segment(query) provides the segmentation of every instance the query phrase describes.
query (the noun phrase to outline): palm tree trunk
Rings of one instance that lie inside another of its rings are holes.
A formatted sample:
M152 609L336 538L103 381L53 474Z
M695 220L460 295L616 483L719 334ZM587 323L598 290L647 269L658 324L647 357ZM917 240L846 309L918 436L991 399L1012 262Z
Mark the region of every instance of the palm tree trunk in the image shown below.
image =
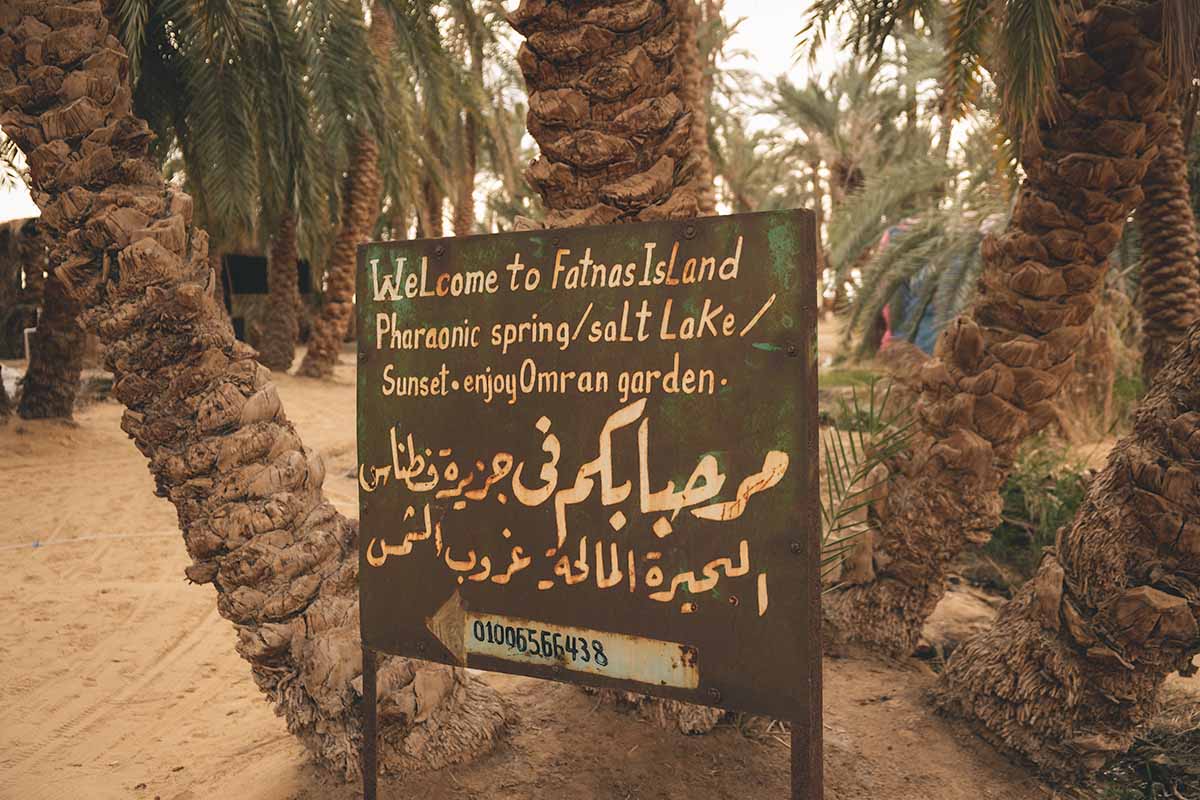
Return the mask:
M1143 182L1145 200L1138 206L1136 217L1142 232L1143 257L1140 265L1138 303L1142 318L1143 378L1148 387L1171 351L1183 338L1191 324L1200 318L1200 284L1197 273L1197 261L1200 251L1188 180L1188 164L1180 120L1177 111L1171 118L1158 153Z
M523 0L508 22L526 38L517 55L529 92L528 128L540 147L540 155L526 171L526 179L543 198L550 228L642 220L685 219L698 216L697 164L690 130L695 114L680 97L684 77L675 56L679 40L676 0L653 0L647 3L548 4L539 0ZM661 721L669 720L686 733L709 732L721 717L721 710L623 693L621 699L640 705Z
M208 260L213 282L213 295L214 301L226 324L232 326L232 321L226 293L226 275L223 263L223 255L220 250L210 248Z
M1076 352L1075 369L1064 383L1056 400L1057 427L1068 443L1092 442L1109 434L1112 429L1114 412L1113 391L1117 375L1115 345L1111 332L1116 330L1111 303L1102 293L1101 300L1090 320Z
M47 264L46 249L42 240L36 224L32 225L27 224L22 227L22 235L27 233L32 241L25 243L22 247L27 254L24 261L25 291L23 295L23 301L41 304L46 280L46 268Z
M1054 419L1054 398L1074 368L1075 352L1087 328L1110 253L1119 241L1126 219L1142 200L1141 184L1166 125L1167 83L1157 31L1140 32L1149 16L1089 0L1072 21L1058 76L1062 102L1056 124L1041 123L1041 141L1024 147L1025 178L1008 228L1001 236L985 239L982 250L984 265L976 298L966 313L947 326L937 341L935 356L919 371L916 438L909 453L891 462L887 497L871 513L872 535L862 540L857 567L843 575L843 585L826 596L826 615L840 633L904 654L912 652L923 623L943 593L947 563L968 543L985 542L1000 519L999 487L1011 467L1017 445Z
M992 742L1066 778L1093 777L1110 757L1126 750L1154 713L1157 691L1169 673L1194 674L1193 656L1200 651L1200 387L1200 327L1196 325L1172 352L1138 411L1133 432L1114 447L1105 469L1091 484L1084 504L1071 526L1060 529L1055 547L1047 552L1036 574L1001 611L994 627L956 649L935 692L935 703L944 711L969 718Z
M355 286L356 254L358 245L368 240L379 212L382 193L382 180L379 170L379 148L375 137L365 122L356 134L344 189L347 193L341 225L334 242L327 267L324 300L320 314L314 320L306 354L297 374L321 379L332 374L351 321ZM393 23L390 15L380 3L373 3L368 41L372 51L381 61L387 57L393 35Z
M820 168L821 164L819 160L810 160L808 164L811 175L813 202L813 209L815 216L815 230L816 248L818 263L818 277L822 275L827 262L823 240L824 214L824 202L825 196L820 175Z
M299 334L298 310L299 302L298 269L298 253L296 233L296 216L289 211L279 222L278 228L273 239L268 264L268 289L270 303L267 318L267 323L260 349L260 362L274 371L285 372L291 367Z
M418 238L441 238L444 234L443 208L444 198L435 178L428 177L421 182L422 203L418 213Z
M218 611L235 625L238 651L249 663L256 683L321 762L350 776L359 772L361 675L356 584L358 557L356 524L338 514L322 493L324 469L320 455L305 447L285 415L269 371L255 361L253 351L235 340L213 304L205 233L192 224L192 199L167 187L147 151L152 135L146 123L131 113L127 57L96 2L8 3L0 7L0 84L14 88L1 94L3 131L28 156L34 196L59 244L51 255L56 274L81 305L83 323L101 338L114 379L113 396L127 407L121 425L148 460L158 494L173 502L192 563L185 570L190 581L214 585ZM445 765L489 747L504 719L498 699L459 670L388 657L380 663L381 762L386 770ZM62 71L62 81L28 81L43 58Z
M683 77L680 94L685 106L693 111L691 128L692 150L698 161L696 176L700 216L710 216L716 214L716 207L713 164L708 141L708 98L705 92L704 67L699 48L699 28L701 10L696 0L676 0L679 29L679 45L677 51L677 61Z
M79 306L68 294L62 283L52 275L44 284L41 313L32 340L28 370L22 380L17 412L24 419L71 418L80 383L85 335L79 323Z
M305 357L298 371L300 375L318 378L330 376L336 363L353 311L357 246L368 239L374 216L378 213L382 182L378 169L378 145L370 131L363 128L356 138L344 191L348 192L344 215L332 249L326 272L325 294L321 312L314 320L312 332Z
M474 193L477 165L477 124L473 113L465 112L462 127L463 160L458 170L457 194L454 205L453 231L455 236L466 236L474 232L475 220L475 208Z
M525 177L545 201L549 227L567 227L623 221L692 218L698 214L697 166L690 129L694 116L681 97L683 76L674 54L679 40L674 0L653 0L647 3L553 4L524 0L509 21L526 39L517 56L529 91L529 130L541 150Z
M401 240L408 238L408 223L409 215L407 210L401 206L397 205L392 211L389 220L389 235L391 240Z
M476 220L474 191L476 180L479 136L477 115L470 110L465 110L462 115L462 162L459 166L457 192L454 208L453 230L455 236L465 236L474 232ZM464 20L463 27L470 57L470 70L475 87L481 93L486 91L483 73L483 47L482 32L476 18L469 16Z
M11 402L3 381L3 366L0 364L0 424L6 423L12 412Z

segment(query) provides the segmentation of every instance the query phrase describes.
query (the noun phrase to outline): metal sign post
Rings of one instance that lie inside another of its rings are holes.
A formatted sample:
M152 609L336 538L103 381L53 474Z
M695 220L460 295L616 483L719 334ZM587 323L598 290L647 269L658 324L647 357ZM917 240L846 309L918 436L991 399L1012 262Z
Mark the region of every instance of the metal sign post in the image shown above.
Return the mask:
M363 708L363 743L362 754L363 794L364 800L376 800L377 794L378 763L377 756L377 696L376 655L365 643L362 648Z
M364 644L364 794L374 793L374 652L642 693L792 720L793 798L820 798L820 526L817 483L815 230L811 212L785 211L700 219L363 245L360 249L357 292L361 630Z

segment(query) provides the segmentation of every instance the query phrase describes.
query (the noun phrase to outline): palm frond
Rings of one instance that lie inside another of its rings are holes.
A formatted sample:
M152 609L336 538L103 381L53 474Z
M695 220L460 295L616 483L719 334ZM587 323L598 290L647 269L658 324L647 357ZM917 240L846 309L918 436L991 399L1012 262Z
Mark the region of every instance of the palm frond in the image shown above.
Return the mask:
M1011 128L1018 137L1038 136L1038 120L1053 121L1057 89L1055 75L1061 51L1066 41L1068 20L1071 4L1062 0L1006 0L1006 10L1001 17L999 35L1001 44L1002 100L1004 118L1013 122Z
M813 58L828 36L830 23L837 21L848 26L845 41L856 56L865 56L872 60L880 58L885 53L885 43L904 28L911 28L917 19L931 20L940 12L937 0L815 0L810 6L804 26L796 36L803 47L806 43Z
M861 260L865 253L877 243L884 232L928 203L932 191L952 176L951 167L933 158L924 156L914 159L900 160L887 164L877 173L867 178L865 185L842 206L829 227L830 263L842 281L847 279L849 270Z
M926 223L919 223L911 228L868 263L862 271L861 281L855 297L850 318L844 335L848 338L864 324L875 319L882 310L911 279L927 265L942 245L942 232L937 226ZM865 339L859 349L864 352L869 343Z
M15 143L0 131L0 190L9 191L25 187L27 182L27 171L23 155Z
M946 30L945 67L943 82L943 109L951 120L960 119L977 100L981 82L982 63L987 37L999 0L951 0L948 25Z
M129 60L130 82L135 85L141 77L142 53L146 43L147 26L151 15L152 0L114 0L112 14L116 21L117 33L125 48Z
M850 425L829 429L823 436L822 456L824 461L821 504L822 526L822 547L821 570L823 580L835 572L847 556L858 544L857 539L866 532L867 511L881 487L870 480L877 468L889 462L910 447L915 420L909 408L891 401L893 386L889 380L880 391L880 380L869 382L863 398L855 388L849 404L845 404L839 418L853 421Z

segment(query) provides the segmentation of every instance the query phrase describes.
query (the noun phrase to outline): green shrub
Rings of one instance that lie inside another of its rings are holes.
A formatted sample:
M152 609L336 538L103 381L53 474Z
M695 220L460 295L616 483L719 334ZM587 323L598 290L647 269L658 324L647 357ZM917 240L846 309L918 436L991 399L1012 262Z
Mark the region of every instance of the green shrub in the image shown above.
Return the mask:
M1138 736L1130 750L1104 771L1098 782L1101 800L1170 800L1200 797L1200 701L1180 690L1168 690L1162 691L1161 709L1146 731Z
M831 368L819 372L818 377L819 388L826 389L866 386L879 380L883 375L877 370L862 368Z
M1140 372L1118 371L1113 384L1113 406L1115 421L1114 427L1122 431L1127 430L1131 427L1134 410L1145 392L1145 388Z
M1032 576L1041 557L1042 549L1053 544L1057 530L1071 522L1084 498L1088 479L1087 471L1082 464L1069 459L1062 444L1039 437L1026 444L1019 453L1013 469L1001 491L1003 500L1002 523L993 533L992 539L983 549L984 555L1010 570L1022 581Z

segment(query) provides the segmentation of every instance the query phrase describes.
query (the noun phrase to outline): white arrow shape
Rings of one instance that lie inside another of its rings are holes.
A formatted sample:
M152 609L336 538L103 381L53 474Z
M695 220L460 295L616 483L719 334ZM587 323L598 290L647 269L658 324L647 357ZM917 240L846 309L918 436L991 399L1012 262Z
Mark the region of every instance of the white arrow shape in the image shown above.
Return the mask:
M517 663L559 667L568 671L585 673L653 685L693 689L699 687L699 654L695 648L683 644L579 627L562 626L533 620L474 612L466 609L457 590L425 623L428 629L454 657L460 666L469 666L473 654Z
M465 631L467 614L459 592L455 591L441 606L434 616L426 619L427 629L453 654L459 665L466 666L467 658L465 646Z

